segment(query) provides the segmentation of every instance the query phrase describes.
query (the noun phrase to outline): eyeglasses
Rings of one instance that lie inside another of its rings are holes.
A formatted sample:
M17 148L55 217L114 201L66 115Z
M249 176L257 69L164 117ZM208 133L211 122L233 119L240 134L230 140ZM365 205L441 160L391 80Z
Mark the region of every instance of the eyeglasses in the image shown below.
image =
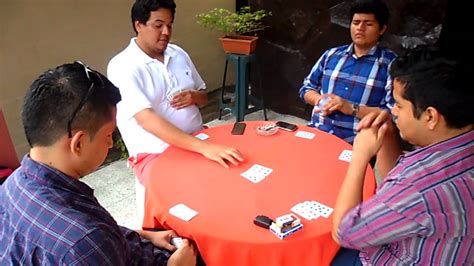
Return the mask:
M91 83L90 87L85 95L81 100L79 104L76 108L72 114L71 118L69 120L67 125L68 133L69 138L73 137L72 136L71 126L78 112L82 109L92 93L94 87L94 83L91 78L90 73L93 73L93 69L92 71L87 65L80 61L75 61L74 63L80 64L84 69L86 76Z

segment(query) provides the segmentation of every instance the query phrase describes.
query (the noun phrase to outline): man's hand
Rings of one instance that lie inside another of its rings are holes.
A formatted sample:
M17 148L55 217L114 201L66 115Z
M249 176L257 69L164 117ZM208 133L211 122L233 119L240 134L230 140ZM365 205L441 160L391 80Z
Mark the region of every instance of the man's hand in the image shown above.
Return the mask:
M194 98L194 92L190 90L188 90L179 93L172 97L170 104L173 108L180 109L196 104Z
M369 159L376 154L382 145L384 138L388 130L394 131L391 124L390 115L385 111L381 111L378 115L374 113L371 113L365 116L360 122L357 127L359 131L354 141L353 152L362 155L367 156Z
M170 243L172 237L177 237L177 235L173 230L159 231L148 231L138 230L139 235L144 238L152 242L153 245L160 248L163 248L170 251L175 251L177 248Z
M353 114L352 113L352 107L350 103L346 100L342 98L341 97L331 93L325 95L331 97L331 98L328 103L326 103L323 107L322 111L323 115L328 115L338 110L343 113L349 115Z
M377 167L379 172L382 177L385 177L396 164L398 158L402 153L401 147L398 141L397 135L398 133L395 128L391 120L391 116L384 110L378 114L372 113L365 116L359 123L357 127L358 130L362 130L373 127L378 127L382 130L382 127L387 127L384 134L383 143L377 149Z
M192 243L187 239L183 239L183 243L181 247L176 250L170 257L167 264L169 266L195 266L196 264L196 251Z
M209 159L217 162L226 168L230 168L227 163L228 162L232 163L233 165L237 165L244 160L242 155L237 149L230 147L223 146L214 144L204 143L206 144L201 152L202 155Z

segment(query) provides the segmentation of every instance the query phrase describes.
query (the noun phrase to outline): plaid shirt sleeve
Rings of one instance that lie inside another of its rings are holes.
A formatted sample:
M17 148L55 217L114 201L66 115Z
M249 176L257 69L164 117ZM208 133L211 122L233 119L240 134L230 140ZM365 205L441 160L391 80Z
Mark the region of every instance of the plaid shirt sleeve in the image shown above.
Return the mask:
M119 227L127 241L130 251L130 255L134 265L167 265L167 262L171 254L169 251L155 247L149 240L144 239L140 237L138 233L134 231L124 227Z
M64 256L60 264L61 265L92 265L96 264L111 265L128 265L128 259L130 256L127 249L123 244L123 240L121 241L120 237L115 236L113 232L109 231L106 235L103 230L96 229L85 236L70 249Z
M116 236L114 232L108 232L104 235L103 230L95 230L88 234L71 249L63 258L61 265L94 265L98 264L107 265L166 265L170 254L168 251L157 248L149 241L141 238L137 232L123 227L119 227L124 237ZM126 238L126 243L122 240Z
M316 63L311 70L309 75L304 79L303 84L299 90L299 96L304 102L304 94L310 90L313 90L317 92L320 92L321 88L321 78L323 74L324 68L324 64L328 55L329 50L324 53Z
M385 105L383 106L380 107L387 110L390 112L390 111L393 107L395 103L395 101L393 97L393 80L390 74L388 72L387 77L387 78L385 86L385 90L386 92L384 102L385 100ZM391 63L390 61L389 68L387 69L390 69L390 66L394 59L393 58Z

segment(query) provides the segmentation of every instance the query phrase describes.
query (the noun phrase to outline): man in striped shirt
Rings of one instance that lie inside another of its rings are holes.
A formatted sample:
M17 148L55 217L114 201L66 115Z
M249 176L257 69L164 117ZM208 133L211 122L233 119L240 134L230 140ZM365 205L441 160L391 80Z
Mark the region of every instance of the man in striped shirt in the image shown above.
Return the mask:
M177 235L171 230L158 232L142 231L138 232L119 226L110 214L99 204L90 187L78 179L95 170L104 160L113 143L112 134L116 127L115 115L117 102L121 99L119 91L106 77L77 61L72 64L65 64L47 71L34 81L25 97L22 109L22 119L26 137L31 147L30 153L23 158L22 164L6 181L0 188L0 265L196 265L195 249L186 238L178 249L170 244L170 238Z
M391 67L390 72L394 79L394 96L396 103L392 111L402 138L420 148L399 157L392 148L392 139L386 139L386 132L393 130L388 113L384 112L369 115L360 122L360 131L355 139L352 158L344 181L339 193L333 215L333 237L344 247L360 250L360 260L366 265L474 265L473 243L474 215L473 190L474 184L474 89L472 84L473 66L454 62L442 57L441 52L433 47L423 47L414 50L395 60ZM361 202L364 173L370 158L377 153L387 159L381 169L383 175L390 170L374 196L365 202Z
M378 0L369 0L367 1L359 1L352 7L350 12L351 20L350 28L352 43L327 50L314 65L310 73L305 79L299 91L300 98L314 107L309 125L337 136L352 144L356 133L356 127L359 120L369 113L380 112L381 108L388 109L393 106L392 89L392 81L388 71L388 66L397 55L391 51L378 45L379 40L386 30L389 13L387 6ZM330 99L326 102L323 98ZM323 109L319 108L320 102Z

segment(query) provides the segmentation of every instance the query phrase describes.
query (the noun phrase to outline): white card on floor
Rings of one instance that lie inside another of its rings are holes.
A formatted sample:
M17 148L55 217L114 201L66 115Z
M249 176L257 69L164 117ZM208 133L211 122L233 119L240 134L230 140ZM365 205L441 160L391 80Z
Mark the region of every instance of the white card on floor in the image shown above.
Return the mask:
M206 134L204 133L200 133L195 136L195 137L201 140L205 140L209 138L210 137Z
M257 183L261 181L269 175L273 170L273 169L256 164L253 165L253 166L246 171L240 174L242 175L243 177L254 183Z
M343 150L340 155L339 158L339 160L346 161L346 162L350 162L351 160L352 155L352 151L348 150Z
M303 131L299 131L294 135L297 137L299 137L307 139L313 139L315 135L314 133Z
M176 205L169 209L169 213L185 221L188 221L198 214L198 212L190 208L184 204L182 203L180 203Z

